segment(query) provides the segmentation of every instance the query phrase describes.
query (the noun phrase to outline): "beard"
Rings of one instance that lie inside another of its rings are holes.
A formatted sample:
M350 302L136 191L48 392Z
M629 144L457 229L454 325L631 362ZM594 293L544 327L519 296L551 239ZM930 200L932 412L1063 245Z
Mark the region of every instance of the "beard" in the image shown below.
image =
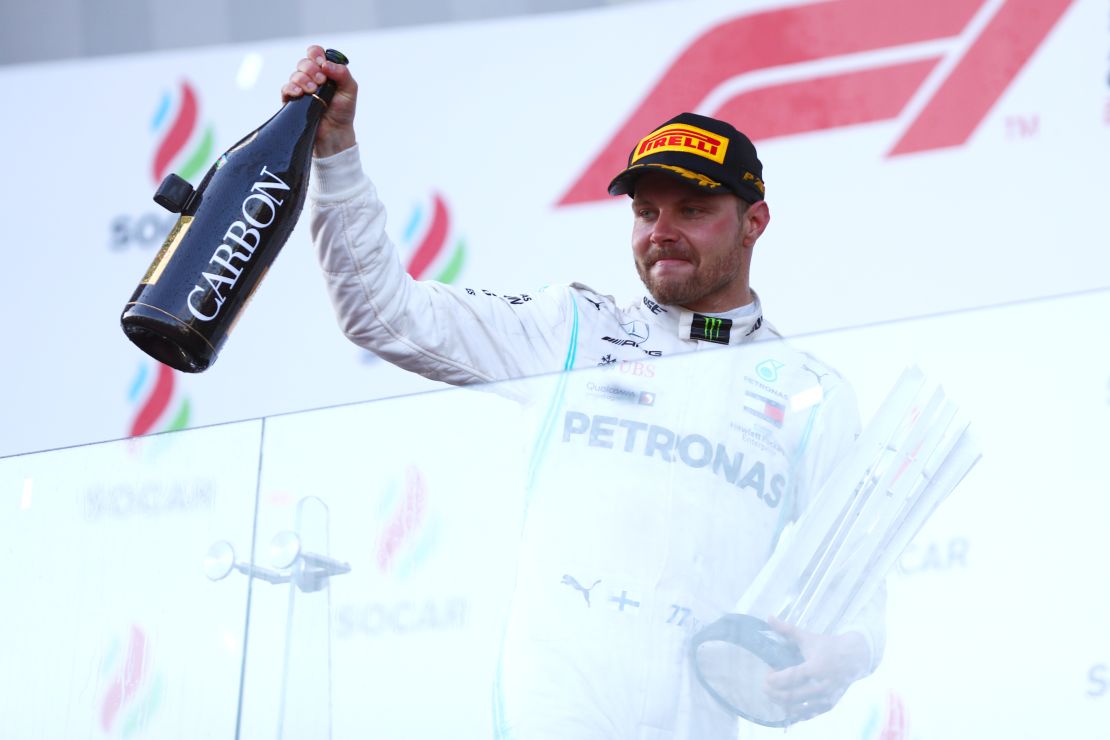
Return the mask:
M653 298L658 304L685 306L696 303L731 286L741 273L743 266L742 248L738 240L735 248L704 261L690 250L676 249L652 249L641 259L636 259L636 268L642 282ZM650 269L658 260L670 258L689 260L694 267L692 274L681 277L652 275Z

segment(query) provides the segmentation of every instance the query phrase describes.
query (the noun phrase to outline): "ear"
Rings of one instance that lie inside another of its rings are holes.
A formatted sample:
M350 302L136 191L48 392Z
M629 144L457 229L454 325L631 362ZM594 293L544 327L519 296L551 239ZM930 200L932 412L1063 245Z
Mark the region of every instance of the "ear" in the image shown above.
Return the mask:
M744 229L743 246L748 248L753 247L770 222L770 213L766 202L761 200L750 205L744 213L742 228Z

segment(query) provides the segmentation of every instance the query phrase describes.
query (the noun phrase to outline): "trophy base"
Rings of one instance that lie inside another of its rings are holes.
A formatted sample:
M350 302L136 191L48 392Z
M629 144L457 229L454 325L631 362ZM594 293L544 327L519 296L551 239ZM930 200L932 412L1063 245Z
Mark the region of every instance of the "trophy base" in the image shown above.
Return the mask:
M764 690L764 680L767 673L803 663L804 658L795 643L776 632L763 620L744 614L727 614L695 635L690 648L690 657L697 679L710 695L726 710L745 719L767 727L786 727L793 721L784 708L767 697Z

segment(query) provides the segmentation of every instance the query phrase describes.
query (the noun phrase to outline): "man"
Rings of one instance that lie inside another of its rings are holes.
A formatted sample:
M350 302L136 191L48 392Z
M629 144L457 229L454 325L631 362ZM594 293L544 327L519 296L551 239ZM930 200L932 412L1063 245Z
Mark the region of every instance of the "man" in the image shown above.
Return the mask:
M737 722L692 679L687 647L699 628L729 611L765 562L785 524L802 511L859 428L854 395L834 371L787 346L767 322L749 280L752 251L770 221L760 163L749 139L725 122L686 112L646 133L609 187L610 194L631 196L635 266L650 295L623 310L609 297L577 283L513 297L414 280L404 272L385 231L385 211L360 163L354 127L357 86L347 67L326 62L321 47L311 46L282 89L284 99L312 93L329 78L338 88L318 131L312 183L311 230L341 326L351 340L406 369L453 384L487 383L579 368L632 373L639 386L596 379L559 385L549 402L537 442L516 589L498 677L496 729L504 738L735 738ZM774 628L799 643L805 662L767 675L765 692L799 721L829 710L853 681L873 671L882 650L881 614L874 604L842 635L810 635L772 618ZM730 347L700 363L693 383L678 355ZM560 486L555 482L586 470L592 485ZM819 400L794 409L786 400L802 397Z

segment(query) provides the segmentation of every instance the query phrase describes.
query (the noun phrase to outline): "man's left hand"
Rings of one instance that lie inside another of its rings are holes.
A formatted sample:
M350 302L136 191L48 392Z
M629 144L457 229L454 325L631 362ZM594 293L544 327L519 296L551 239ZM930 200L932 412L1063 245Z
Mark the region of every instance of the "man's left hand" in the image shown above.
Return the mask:
M765 691L771 700L785 707L791 722L806 720L828 711L837 703L851 684L869 672L870 650L863 636L854 631L839 635L824 635L807 632L771 616L767 622L775 631L793 640L798 646L804 658L801 664L769 673L765 682Z

